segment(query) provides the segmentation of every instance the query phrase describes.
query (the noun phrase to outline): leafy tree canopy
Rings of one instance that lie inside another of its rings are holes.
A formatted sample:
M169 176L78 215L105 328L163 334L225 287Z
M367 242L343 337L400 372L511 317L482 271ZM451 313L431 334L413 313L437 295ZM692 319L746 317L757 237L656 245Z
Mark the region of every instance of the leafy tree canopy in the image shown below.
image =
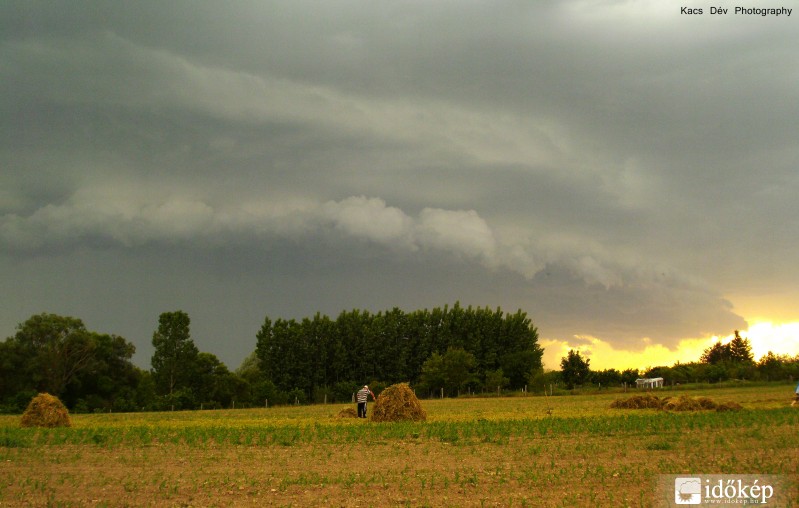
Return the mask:
M738 330L735 330L735 336L732 341L727 344L723 344L719 341L704 351L700 359L700 362L713 365L725 362L733 362L750 364L754 362L750 343L748 339L741 338Z
M568 352L567 356L561 359L561 375L563 380L569 389L582 385L589 381L590 374L589 359L585 359L581 356L579 351L573 349Z
M199 352L190 336L190 320L188 314L182 311L162 313L159 317L158 327L153 336L152 343L155 349L151 361L153 378L159 393L163 395L172 394L177 388L188 388L191 384L192 378L196 368L197 357Z

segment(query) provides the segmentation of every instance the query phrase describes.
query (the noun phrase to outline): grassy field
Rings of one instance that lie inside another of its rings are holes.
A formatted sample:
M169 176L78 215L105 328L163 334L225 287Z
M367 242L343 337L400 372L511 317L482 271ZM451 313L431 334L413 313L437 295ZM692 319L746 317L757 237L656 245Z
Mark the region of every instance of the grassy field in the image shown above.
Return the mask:
M669 390L660 395L707 396L718 402L735 401L744 407L743 411L674 413L652 410L611 410L611 401L631 395L616 392L574 396L453 399L422 401L429 417L426 423L379 424L361 420L335 418L347 404L239 410L125 414L73 415L72 429L20 429L18 416L0 416L0 506L555 506L658 506L656 482L660 474L782 474L791 484L790 497L770 506L799 506L799 489L799 408L790 408L792 385L771 385L685 391Z

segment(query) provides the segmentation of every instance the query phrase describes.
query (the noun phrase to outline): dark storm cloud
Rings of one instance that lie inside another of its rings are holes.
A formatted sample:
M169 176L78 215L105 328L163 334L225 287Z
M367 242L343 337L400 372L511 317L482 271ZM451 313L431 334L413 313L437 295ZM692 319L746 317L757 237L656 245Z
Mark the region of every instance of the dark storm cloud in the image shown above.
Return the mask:
M790 255L796 246L797 77L796 32L792 20L681 18L678 10L647 2L235 2L137 2L123 5L99 2L9 2L0 7L0 165L0 241L4 254L0 271L26 290L0 318L8 332L31 313L60 308L132 338L145 349L158 312L186 304L212 352L215 337L231 333L228 361L237 361L252 348L253 329L265 314L298 316L361 306L418 308L455 301L529 311L544 336L594 335L630 347L646 336L670 345L682 337L725 332L745 324L725 296L755 284L797 284L799 275ZM81 298L66 304L65 279ZM129 310L147 293L146 311Z

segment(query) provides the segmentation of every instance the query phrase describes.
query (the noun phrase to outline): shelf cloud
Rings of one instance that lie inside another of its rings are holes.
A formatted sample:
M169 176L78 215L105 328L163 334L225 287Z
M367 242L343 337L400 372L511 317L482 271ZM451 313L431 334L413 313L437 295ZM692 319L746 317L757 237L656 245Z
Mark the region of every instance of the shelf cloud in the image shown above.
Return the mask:
M681 340L730 333L750 320L737 302L760 302L759 318L799 297L797 175L797 34L789 18L681 17L679 9L646 2L445 3L287 2L132 4L87 0L64 5L14 1L0 6L0 275L18 292L0 312L0 323L8 336L28 315L44 311L77 315L93 328L123 335L138 346L137 361L146 365L158 313L182 307L191 315L198 344L235 367L254 347L254 335L263 317L298 317L347 309L422 308L454 303L525 310L548 341L593 337L613 349L676 348Z

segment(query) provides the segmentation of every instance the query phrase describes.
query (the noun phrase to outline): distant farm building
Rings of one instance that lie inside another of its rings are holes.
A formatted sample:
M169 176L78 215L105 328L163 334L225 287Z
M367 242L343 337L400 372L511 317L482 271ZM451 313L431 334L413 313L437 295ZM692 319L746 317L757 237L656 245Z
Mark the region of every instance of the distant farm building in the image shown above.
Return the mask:
M663 387L664 380L661 376L656 378L642 378L636 379L636 387L639 388L651 389L652 388Z

